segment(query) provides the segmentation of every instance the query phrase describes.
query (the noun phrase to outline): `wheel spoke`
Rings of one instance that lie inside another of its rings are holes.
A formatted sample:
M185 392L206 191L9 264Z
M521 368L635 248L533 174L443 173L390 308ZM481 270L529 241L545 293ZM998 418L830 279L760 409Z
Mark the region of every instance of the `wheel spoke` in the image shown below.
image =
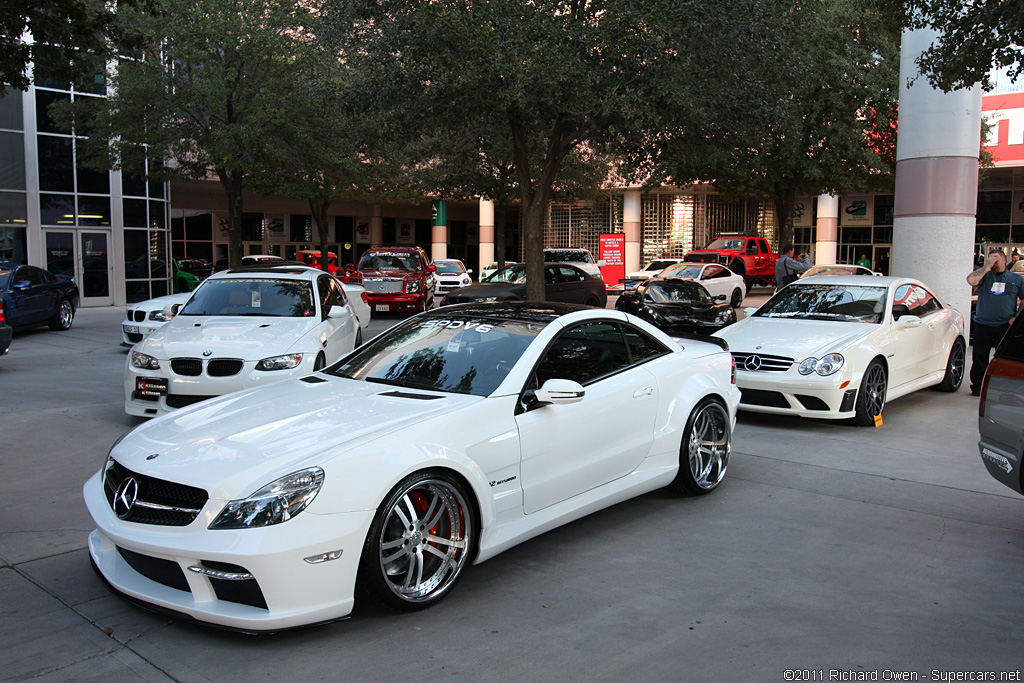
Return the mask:
M407 528L413 527L418 519L418 515L413 502L410 496L406 494L403 498L401 502L404 503L409 515L408 517L405 516L400 506L396 505L395 510L396 513Z
M433 535L428 535L424 537L428 541L435 544L444 545L457 549L465 549L467 546L466 540L445 538Z
M435 497L431 504L430 508L423 516L429 520L424 525L425 529L429 530L433 529L448 510L447 505L441 501L440 497ZM431 512L439 502L440 506L435 515L431 517Z
M386 556L382 555L381 559L384 564L389 564L394 561L401 557L407 553L406 547L400 547L397 551L390 555Z
M430 545L427 545L422 548L424 552L428 552L433 555L445 561L446 566L449 562L448 554Z

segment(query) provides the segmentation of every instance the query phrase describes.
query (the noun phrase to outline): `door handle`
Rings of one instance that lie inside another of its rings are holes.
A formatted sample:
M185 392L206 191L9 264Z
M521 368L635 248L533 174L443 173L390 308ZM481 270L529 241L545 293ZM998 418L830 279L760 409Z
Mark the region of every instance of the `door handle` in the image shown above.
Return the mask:
M653 394L654 391L652 386L647 386L638 389L634 391L633 396L635 398L639 398L645 396L649 396Z

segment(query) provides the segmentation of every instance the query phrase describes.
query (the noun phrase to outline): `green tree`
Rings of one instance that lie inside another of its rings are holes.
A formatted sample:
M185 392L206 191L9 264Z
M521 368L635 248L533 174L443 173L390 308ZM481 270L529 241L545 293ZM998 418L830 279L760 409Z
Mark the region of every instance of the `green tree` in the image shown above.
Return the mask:
M958 0L879 0L884 10L902 9L908 12L906 20L911 27L929 26L939 31L940 37L917 61L932 85L946 92L980 83L991 86L989 76L993 67L1005 68L1010 78L1018 78L1024 71L1024 3L1002 0L977 0L973 2Z
M495 0L481 3L464 0L372 0L328 2L339 8L347 40L346 63L377 97L369 106L400 106L416 115L415 136L462 141L473 131L481 131L482 151L499 150L484 166L497 170L502 159L511 160L523 216L529 300L543 300L543 219L565 163L571 155L604 154L629 148L635 159L656 156L655 141L666 109L683 96L702 103L716 76L694 69L690 56L701 51L709 30L733 9L733 3L614 0ZM433 164L437 156L424 157L418 163ZM701 110L692 101L685 111Z
M142 157L171 159L170 163L149 175L158 179L175 177L197 179L218 178L227 198L229 257L231 265L239 265L242 255L243 189L257 170L265 168L275 131L286 125L299 102L303 74L296 67L298 55L311 44L311 4L256 0L199 0L184 5L164 0L151 12L122 11L118 17L146 39L146 50L120 61L110 78L112 89L97 111L76 111L76 132L89 135L93 163L123 169L138 168Z
M747 81L746 95L763 103L766 108L733 108L726 105L697 128L689 117L679 128L665 132L659 177L681 185L698 180L710 181L726 196L760 196L773 201L779 229L777 235L780 244L793 241L792 213L796 195L840 194L883 189L891 186L895 160L894 138L899 58L899 27L878 16L869 4L860 0L820 0L796 5L766 1L757 7L762 40L779 58L765 61L763 52L739 64L736 72Z
M5 0L0 17L0 98L5 95L9 87L22 90L27 89L29 82L27 71L29 63L45 64L48 73L68 81L74 81L93 76L103 58L111 55L112 38L124 43L130 37L116 21L115 4L101 0ZM116 4L125 7L139 4L131 0L122 0ZM26 33L31 34L34 42L22 42Z

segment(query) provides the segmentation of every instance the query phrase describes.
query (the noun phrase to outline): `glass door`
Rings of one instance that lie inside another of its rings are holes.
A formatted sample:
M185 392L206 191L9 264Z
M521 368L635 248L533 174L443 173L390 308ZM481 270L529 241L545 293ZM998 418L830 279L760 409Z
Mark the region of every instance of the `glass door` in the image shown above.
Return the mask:
M48 230L44 232L46 259L45 269L56 274L73 277L79 288L81 306L108 306L114 304L111 283L110 239L111 235L109 230L70 230L66 231Z

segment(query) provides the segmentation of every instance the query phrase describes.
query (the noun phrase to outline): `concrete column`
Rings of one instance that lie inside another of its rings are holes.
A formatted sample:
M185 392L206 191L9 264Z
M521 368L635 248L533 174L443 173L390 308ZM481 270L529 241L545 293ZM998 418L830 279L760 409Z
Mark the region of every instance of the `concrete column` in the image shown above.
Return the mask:
M383 246L383 208L381 204L373 204L370 225L370 236L371 246Z
M481 198L479 202L479 266L480 272L495 260L494 233L495 233L494 206L494 201ZM481 273L477 272L474 279L478 279Z
M625 237L625 273L640 271L641 266L641 251L640 247L641 231L641 197L639 191L626 191L624 195L623 214L623 225Z
M817 198L816 238L815 253L815 265L831 265L836 263L839 210L839 198L831 195L823 194Z
M431 256L432 260L443 259L447 259L447 244L448 234L447 229L446 206L445 200L434 200L432 208L433 217L432 220L432 243Z
M932 88L922 75L908 88L907 81L919 75L914 59L939 35L934 31L927 29L903 32L900 77L900 123L898 136L892 265L893 275L913 277L927 283L941 299L962 313L968 323L971 291L964 278L974 269L973 261L977 199L981 109L981 86L947 93Z

